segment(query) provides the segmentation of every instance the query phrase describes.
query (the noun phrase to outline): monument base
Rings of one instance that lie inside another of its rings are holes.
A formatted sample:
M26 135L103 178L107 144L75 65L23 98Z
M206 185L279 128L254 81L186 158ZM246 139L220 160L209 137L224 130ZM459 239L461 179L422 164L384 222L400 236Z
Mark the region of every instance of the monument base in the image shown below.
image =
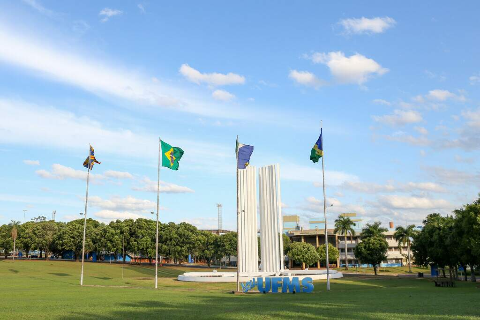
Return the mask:
M264 277L298 277L300 280L306 277L316 280L327 279L327 270L285 270L276 273L272 272L252 272L240 274L240 282L245 282L249 281L253 278ZM237 272L220 272L214 271L212 272L188 272L178 276L178 281L197 282L237 282ZM330 279L342 278L343 274L335 270L330 270Z

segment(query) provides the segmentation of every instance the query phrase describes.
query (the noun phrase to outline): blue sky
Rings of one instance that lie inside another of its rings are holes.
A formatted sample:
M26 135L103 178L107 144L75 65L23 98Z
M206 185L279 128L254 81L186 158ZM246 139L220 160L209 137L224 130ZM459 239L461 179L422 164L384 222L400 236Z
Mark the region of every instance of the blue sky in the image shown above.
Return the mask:
M429 212L447 213L476 198L480 188L480 167L478 161L480 145L480 73L477 16L479 5L475 0L458 5L436 1L391 3L354 1L328 4L316 1L227 3L223 1L196 2L136 1L70 2L26 0L0 3L0 146L3 170L0 176L0 223L23 219L23 210L27 210L27 219L57 211L57 220L68 221L80 217L84 204L86 172L82 166L91 142L102 165L95 166L90 187L89 216L106 222L116 218L149 217L155 207L156 167L159 137L186 150L178 172L162 169L161 221L190 222L202 228L216 228L216 203L222 203L224 228L235 229L235 139L238 134L241 142L256 146L250 163L258 167L279 162L281 168L283 213L300 215L305 227L310 219L318 220L322 211L321 166L308 160L323 119L327 193L330 222L341 212L356 212L366 221L419 224Z

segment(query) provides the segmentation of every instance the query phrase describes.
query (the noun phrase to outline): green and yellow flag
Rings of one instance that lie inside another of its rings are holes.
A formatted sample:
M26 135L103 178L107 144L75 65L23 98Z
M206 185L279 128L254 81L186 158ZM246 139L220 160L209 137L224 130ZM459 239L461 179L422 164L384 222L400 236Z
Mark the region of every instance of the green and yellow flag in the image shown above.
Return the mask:
M173 147L167 143L163 141L161 141L162 157L162 166L165 167L169 168L173 170L178 170L179 166L179 162L184 153L182 149L177 147Z

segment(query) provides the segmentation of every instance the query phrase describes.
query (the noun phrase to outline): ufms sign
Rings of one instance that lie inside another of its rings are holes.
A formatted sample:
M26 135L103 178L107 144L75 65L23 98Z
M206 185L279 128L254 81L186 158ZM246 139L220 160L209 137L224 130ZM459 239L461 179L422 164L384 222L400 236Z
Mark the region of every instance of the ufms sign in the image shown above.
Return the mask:
M288 277L258 277L253 279L246 283L242 283L242 288L245 293L257 287L258 291L262 293L266 293L270 292L275 293L289 293L310 293L313 291L314 287L312 278L308 277L303 278L300 282L299 277L292 277L291 279Z

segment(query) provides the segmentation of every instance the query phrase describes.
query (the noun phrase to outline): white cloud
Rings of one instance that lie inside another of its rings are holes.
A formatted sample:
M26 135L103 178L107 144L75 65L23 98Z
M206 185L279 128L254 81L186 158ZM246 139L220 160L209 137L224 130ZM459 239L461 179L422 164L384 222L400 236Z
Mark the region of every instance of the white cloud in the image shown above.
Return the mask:
M346 212L353 212L363 214L366 212L363 206L359 205L343 204L339 199L327 197L327 213L334 213L338 214ZM308 218L318 217L318 213L323 213L323 201L311 196L311 197L306 198L304 203L297 208L306 211L316 213L313 215L307 215Z
M307 71L301 71L293 70L289 72L289 77L299 84L311 87L316 88L316 89L326 84L326 82L318 78L313 74Z
M40 13L45 15L49 17L53 17L56 16L56 13L51 10L47 9L40 4L41 3L35 0L22 0L22 2L28 5L39 12Z
M480 107L476 110L465 110L460 113L465 122L465 124L458 130L459 134L458 138L452 139L444 139L439 140L439 144L440 148L459 148L463 149L467 151L478 150L480 149Z
M417 103L420 103L421 104L425 102L425 100L423 96L422 95L418 95L414 97L413 96L412 100Z
M118 211L141 212L145 212L149 213L156 208L156 202L144 199L140 199L130 196L123 198L115 196L107 200L97 196L89 196L89 206L93 207L97 207L103 210ZM163 211L166 208L162 208Z
M185 222L193 225L199 229L202 230L208 230L217 229L218 227L218 223L217 218L213 218L209 217L211 218L193 218L183 219L182 222Z
M428 146L432 144L432 141L424 135L417 137L403 133L404 132L400 132L395 134L389 135L385 135L384 138L390 141L394 141L399 142L406 143L410 145L417 146Z
M373 103L377 104L390 106L391 104L390 102L382 99L375 99L374 98Z
M337 52L322 53L316 52L310 56L305 56L310 59L315 63L319 63L327 65L332 75L337 82L345 84L352 83L361 85L374 76L380 76L388 72L388 69L383 67L375 61L357 53L347 58L343 52Z
M38 160L23 160L23 163L27 165L33 166L37 166L40 165L40 161Z
M117 220L117 219L121 220L130 219L147 218L146 216L136 213L134 213L126 211L122 212L109 210L100 210L100 211L93 213L96 217L105 221Z
M443 102L449 99L453 99L457 100L461 102L465 102L466 100L465 96L462 94L455 94L447 90L434 89L436 90L432 90L425 96L430 100L439 101Z
M80 117L74 114L52 108L44 108L39 106L16 101L4 100L0 99L0 114L2 114L2 121L0 121L0 143L21 145L31 147L57 148L62 150L77 151L88 150L88 143L92 142L97 151L97 157L101 161L102 157L100 153L105 153L124 156L130 158L142 158L142 161L150 161L155 164L158 156L158 135L141 132L134 132L121 128L108 128L86 117ZM217 172L230 172L228 162L235 158L230 147L225 145L212 143L192 138L186 139L165 135L166 141L174 141L186 151L181 163L188 163L191 168L203 168L207 167L211 170ZM55 126L50 125L55 122Z
M77 170L73 168L64 166L59 164L53 164L51 171L43 170L37 170L36 173L39 176L46 179L54 179L58 180L73 179L86 180L87 176L87 171L83 170ZM103 175L90 173L90 179L94 180L105 179Z
M187 187L176 185L168 182L160 181L160 193L192 193L195 191ZM142 181L142 185L140 186L134 186L132 189L136 191L155 192L156 194L157 190L157 182L153 181L148 178L144 178Z
M426 97L432 100L444 101L455 96L456 95L447 90L441 90L438 89L429 91Z
M416 123L421 122L423 119L420 113L412 110L408 111L401 110L395 109L392 115L377 116L373 116L373 119L378 122L392 126L403 126L407 124Z
M447 190L440 185L432 182L418 182L398 183L394 181L390 181L385 184L381 184L366 182L348 182L344 183L341 187L357 192L373 194L382 193L407 192L424 191L428 192L445 193Z
M435 180L442 184L449 185L461 185L466 186L473 185L480 186L480 174L476 173L468 172L455 169L447 169L442 167L434 166L428 166L423 168L426 172L432 176Z
M428 130L426 128L417 126L417 127L414 128L416 132L417 130L417 132L422 135L426 135L428 134Z
M103 175L110 178L123 179L133 179L133 175L128 172L122 172L118 171L108 170L103 173Z
M235 95L232 94L227 91L223 90L216 90L212 93L212 97L216 100L225 101L229 101L235 98Z
M137 6L139 9L141 13L146 13L146 12L145 8L143 4L137 4Z
M396 24L396 22L393 18L387 17L376 17L371 19L363 17L362 18L358 18L344 19L339 21L339 24L343 26L345 34L363 34L382 33Z
M109 19L110 18L114 16L121 15L123 12L119 10L116 9L104 8L99 13L100 16L104 16L104 18L100 21L105 22L107 22Z
M299 181L310 182L314 183L315 185L321 183L322 179L322 170L307 166L303 166L286 162L283 162L281 166L280 172L282 179ZM326 184L332 186L336 186L340 185L346 181L354 181L358 180L358 177L354 175L339 171L325 170L325 178Z
M480 74L476 74L478 75L474 75L469 77L470 83L472 85L479 84L480 82Z
M447 201L443 199L433 199L425 197L413 197L393 195L385 195L378 198L381 205L385 206L392 209L433 209L431 210L450 208L451 204Z
M195 93L191 93L183 89L173 87L159 81L153 81L152 76L143 75L136 71L127 70L118 64L93 59L89 52L77 54L73 54L68 51L56 48L51 44L53 40L44 38L40 35L27 37L14 30L0 24L0 62L5 62L31 71L33 76L40 76L44 78L75 86L104 98L108 96L127 100L138 104L136 108L147 107L159 107L181 112L191 113L219 118L245 118L251 110L243 108L236 108L234 112L223 105L214 104L205 96L200 96ZM56 45L65 41L56 41ZM257 109L256 113L263 113Z
M198 84L202 83L206 83L210 85L218 86L227 85L236 85L245 83L245 77L234 73L223 74L219 73L203 73L191 67L187 64L182 64L179 71L186 79L190 81Z
M457 155L455 155L455 161L459 163L465 163L470 164L474 163L475 159L473 158L464 157Z

